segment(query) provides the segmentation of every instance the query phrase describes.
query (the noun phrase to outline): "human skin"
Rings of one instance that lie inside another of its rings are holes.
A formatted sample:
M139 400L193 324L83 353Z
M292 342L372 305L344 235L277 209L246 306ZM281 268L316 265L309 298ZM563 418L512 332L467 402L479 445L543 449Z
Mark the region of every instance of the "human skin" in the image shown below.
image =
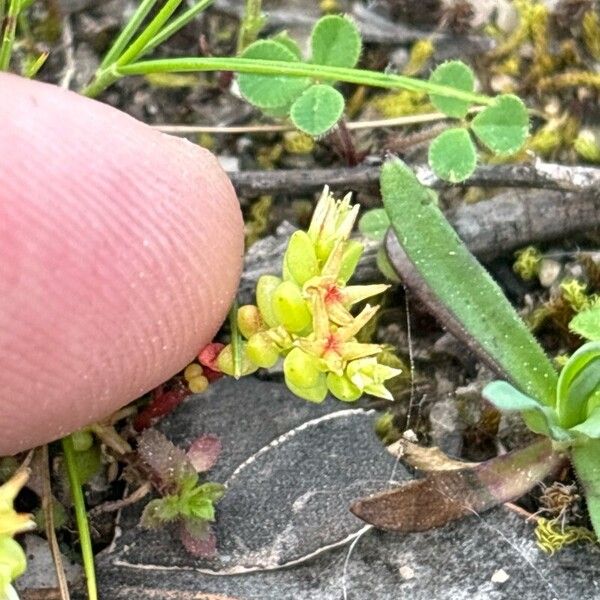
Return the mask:
M211 153L186 141L163 135L117 110L50 85L32 82L12 75L0 74L0 456L9 455L59 438L90 423L101 420L183 369L214 335L227 314L240 277L243 252L243 223L236 195L225 173Z

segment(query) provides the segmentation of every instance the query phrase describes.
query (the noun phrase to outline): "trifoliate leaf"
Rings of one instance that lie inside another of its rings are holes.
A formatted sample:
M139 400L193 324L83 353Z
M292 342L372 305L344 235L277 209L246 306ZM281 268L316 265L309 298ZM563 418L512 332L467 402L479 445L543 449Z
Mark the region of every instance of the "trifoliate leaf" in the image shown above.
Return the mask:
M468 131L463 128L452 128L443 132L430 144L428 157L429 163L435 174L442 179L454 183L463 181L471 175L476 167L477 157L476 150Z
M473 119L472 129L476 136L491 150L496 154L507 155L516 153L524 145L529 129L529 118L525 105L517 96L506 94L497 97L492 105L488 106Z
M599 306L583 311L579 313L570 321L569 326L570 329L582 337L592 341L600 341L600 306Z
M372 209L364 213L361 218L358 225L359 231L366 237L378 241L382 241L390 225L389 218L385 209L381 208Z
M360 34L356 26L350 19L337 15L330 15L322 18L315 24L311 36L312 62L316 64L351 68L355 66L359 58L362 44Z
M289 106L302 92L310 83L309 78L283 76L279 75L260 75L248 73L241 73L237 76L241 94L252 104L260 108L274 110ZM250 45L241 55L242 58L291 62L298 62L298 57L283 44L272 40L260 40Z
M284 46L294 54L298 60L301 60L302 56L300 47L297 42L293 38L289 36L288 32L285 30L270 38L274 41Z
M308 134L316 137L327 133L338 121L342 116L345 102L342 94L329 85L315 84L308 88L294 102L291 107L290 114L291 120L298 129Z
M429 79L430 83L451 87L469 92L473 92L475 83L475 77L473 72L467 65L460 61L448 61L438 66L432 73ZM430 99L432 103L438 110L451 117L461 118L466 115L470 105L469 101L466 101L441 95L430 94Z

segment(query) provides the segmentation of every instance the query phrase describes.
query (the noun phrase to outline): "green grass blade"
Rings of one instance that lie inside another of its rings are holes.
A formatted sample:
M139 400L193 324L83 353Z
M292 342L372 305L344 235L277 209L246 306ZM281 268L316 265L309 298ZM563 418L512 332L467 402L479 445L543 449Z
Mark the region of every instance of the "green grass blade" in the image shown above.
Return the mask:
M20 0L10 0L8 11L4 20L4 29L2 33L2 39L0 47L0 71L5 71L8 69L13 47L17 22L20 10Z
M140 55L140 57L150 52L185 26L204 10L213 4L214 0L201 0L188 9L179 16L174 19L149 41L145 48Z
M158 0L143 0L140 4L119 35L101 62L100 69L104 69L109 65L117 61L131 40L138 31L142 23Z
M76 463L75 452L71 435L62 439L62 445L64 453L64 458L74 506L80 541L84 570L86 577L88 600L98 600L93 551L89 526L83 493Z
M182 0L167 0L163 7L142 32L131 44L116 61L116 65L120 66L129 64L145 52L147 45L155 36L159 34L162 28L182 2Z
M480 358L513 383L521 392L546 404L553 406L557 375L549 360L498 286L470 253L439 209L431 191L420 184L416 177L404 163L396 159L386 163L382 169L381 186L384 206L388 214L398 241L391 237L387 238L388 255L404 282L423 299L448 329L478 354Z
M231 332L231 343L233 362L233 372L235 379L239 379L242 375L242 340L237 321L238 308L239 308L237 300L234 300L229 313L229 321Z

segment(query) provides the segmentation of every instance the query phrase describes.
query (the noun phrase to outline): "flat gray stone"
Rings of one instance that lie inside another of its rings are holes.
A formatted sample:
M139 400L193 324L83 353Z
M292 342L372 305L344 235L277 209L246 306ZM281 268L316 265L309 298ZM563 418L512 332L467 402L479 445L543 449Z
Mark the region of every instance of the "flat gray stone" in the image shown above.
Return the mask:
M600 553L589 546L571 547L551 558L537 548L531 524L504 508L470 517L437 530L407 535L380 532L365 526L347 511L352 498L385 487L395 465L372 433L373 414L328 400L320 406L295 399L282 384L263 382L250 378L239 382L221 381L206 394L191 399L164 423L162 429L170 438L184 446L203 433L219 433L223 443L223 455L211 474L211 479L228 482L229 492L218 508L219 557L215 561L194 560L167 532L151 533L136 527L139 510L124 513L121 523L123 531L111 549L98 558L98 576L102 599L246 600L367 600L406 597L412 600L450 599L455 600L592 600L600 597ZM407 478L404 468L397 467L394 480Z
M178 445L186 447L199 435L209 433L218 434L224 450L209 478L225 484L228 491L218 506L217 524L218 554L213 560L201 560L186 553L177 540L164 531L146 531L137 526L139 509L127 515L122 534L111 555L113 562L135 566L166 568L186 568L221 575L276 568L298 563L327 549L347 543L364 527L364 523L349 512L348 508L353 500L386 487L393 472L396 480L409 477L402 465L394 469L395 459L387 454L372 429L376 413L329 399L321 405L310 404L292 395L282 384L249 379L239 381L223 380L212 386L208 393L192 398L161 425L163 432Z
M535 545L532 525L506 509L500 508L481 516L474 516L429 532L402 536L370 530L360 537L348 560L348 547L333 549L295 567L224 577L207 575L188 568L171 569L132 567L112 564L106 555L99 568L101 597L113 600L147 599L206 600L283 600L341 600L345 588L348 600L385 600L399 598L415 600L592 600L600 598L600 555L588 547L572 547L552 557L545 555ZM509 576L505 583L494 583L492 576L501 569ZM348 564L344 578L344 562Z

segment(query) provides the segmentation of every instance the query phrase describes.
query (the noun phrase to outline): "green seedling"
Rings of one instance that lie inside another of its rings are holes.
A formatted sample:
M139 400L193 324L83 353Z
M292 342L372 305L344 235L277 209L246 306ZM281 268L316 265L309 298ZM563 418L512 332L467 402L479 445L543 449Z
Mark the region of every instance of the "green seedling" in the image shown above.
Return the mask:
M82 92L92 98L123 76L164 73L232 71L237 73L239 89L245 99L268 115L281 118L289 118L298 129L314 137L324 136L341 120L345 107L345 99L335 85L342 82L391 89L401 89L428 94L434 107L458 123L434 139L429 150L429 163L438 177L453 183L463 181L473 173L477 162L476 139L495 155L504 156L516 153L524 146L529 130L529 119L525 105L518 97L507 94L491 97L475 92L475 77L473 71L461 61L450 61L437 66L428 80L356 68L362 49L361 35L353 21L345 16L329 15L321 18L314 26L310 40L310 56L305 60L297 43L284 32L269 39L258 40L246 45L247 40L240 43L240 57L207 57L140 60L211 4L213 0L201 0L177 17L172 17L182 0L167 0L158 15L143 25L156 0L143 0L107 54L93 80ZM483 107L473 119L468 118L472 108ZM254 27L254 36L263 23L261 19Z
M596 533L600 535L600 341L589 341L573 354L558 375L547 357L496 284L462 243L437 206L431 191L422 186L408 167L397 159L384 164L381 177L382 198L395 236L387 237L387 248L390 259L405 283L416 292L454 335L465 342L483 360L507 381L494 381L484 388L483 396L502 411L519 411L530 429L550 439L556 452L567 452L585 491L589 513ZM595 340L599 332L598 309L594 308L580 315L574 323L573 329Z
M383 284L360 286L347 285L363 250L362 244L349 239L358 211L358 206L351 206L349 197L336 201L326 187L317 205L308 231L297 231L291 236L284 256L281 277L266 274L258 280L256 292L256 305L241 306L237 312L236 330L245 338L241 341L241 374L251 373L260 367L271 368L282 358L286 384L296 395L313 402L322 402L329 391L340 400L354 402L365 393L389 399L393 398L384 385L385 381L399 374L400 370L381 364L376 357L383 351L382 345L357 342L356 335L377 312L378 307L367 305L355 316L349 311L354 305L384 292L389 286ZM219 353L217 367L226 374L235 375L233 346L229 344Z
M145 507L141 521L142 527L155 528L173 523L178 525L180 539L187 550L197 556L210 557L216 550L216 540L211 524L215 519L215 505L224 495L225 487L218 483L201 481L200 475L210 469L216 461L221 447L219 440L214 436L209 435L201 437L193 444L187 453L174 445L161 433L153 429L147 429L141 435L138 442L138 452L143 470L148 473L161 497L151 500Z

